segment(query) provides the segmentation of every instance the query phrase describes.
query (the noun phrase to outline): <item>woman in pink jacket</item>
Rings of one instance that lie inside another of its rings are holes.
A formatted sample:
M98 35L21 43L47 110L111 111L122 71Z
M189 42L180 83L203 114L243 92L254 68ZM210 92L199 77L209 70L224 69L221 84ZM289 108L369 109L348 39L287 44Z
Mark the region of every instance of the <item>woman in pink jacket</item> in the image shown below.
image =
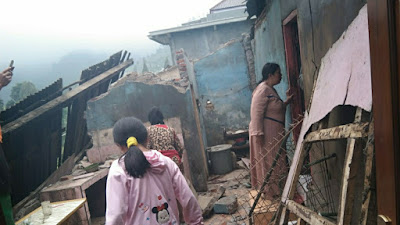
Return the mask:
M106 213L106 225L128 225L157 224L180 225L179 214L176 200L178 200L183 207L183 214L186 223L191 225L198 224L203 224L202 212L196 199L193 195L177 165L169 158L154 150L150 150L146 148L147 136L147 130L141 121L133 117L128 117L119 120L114 126L113 133L114 141L124 153L118 160L114 161L110 169L107 180L106 195L107 206Z

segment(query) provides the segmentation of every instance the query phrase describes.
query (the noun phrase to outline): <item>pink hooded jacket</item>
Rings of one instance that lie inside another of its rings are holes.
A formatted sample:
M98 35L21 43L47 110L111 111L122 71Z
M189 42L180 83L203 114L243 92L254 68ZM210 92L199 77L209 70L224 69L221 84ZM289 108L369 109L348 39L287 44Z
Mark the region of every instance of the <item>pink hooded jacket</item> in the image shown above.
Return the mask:
M109 171L107 180L106 195L107 206L106 213L106 225L136 225L149 224L147 225L159 224L180 225L177 203L176 199L182 204L183 211L185 222L190 225L203 224L202 211L196 199L188 186L184 177L175 163L169 158L154 150L143 152L151 166L142 178L133 178L126 172L123 159L114 161Z

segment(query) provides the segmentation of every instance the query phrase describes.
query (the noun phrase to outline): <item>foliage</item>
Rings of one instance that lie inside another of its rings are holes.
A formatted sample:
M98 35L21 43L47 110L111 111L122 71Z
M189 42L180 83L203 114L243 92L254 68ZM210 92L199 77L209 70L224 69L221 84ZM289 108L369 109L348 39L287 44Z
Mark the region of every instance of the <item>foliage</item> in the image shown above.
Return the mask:
M143 71L144 63L145 61L148 71L153 73L157 73L163 70L165 67L167 59L168 59L168 64L172 66L171 62L173 62L171 59L171 52L169 46L160 46L156 51L156 52L145 57L139 58L135 60L134 68L134 72L135 71L139 73Z
M168 69L166 68L170 67L169 59L167 56L165 59L164 65L164 69Z
M11 100L15 103L20 101L27 97L28 96L37 92L37 90L35 86L32 82L28 81L23 81L25 82L18 83L16 84L12 87L10 97L12 99L6 104L8 105Z
M15 101L11 99L12 100L9 100L6 104L6 108L10 108L12 106L16 104L16 102Z
M149 70L146 64L146 62L144 58L143 60L143 66L142 73L149 72Z

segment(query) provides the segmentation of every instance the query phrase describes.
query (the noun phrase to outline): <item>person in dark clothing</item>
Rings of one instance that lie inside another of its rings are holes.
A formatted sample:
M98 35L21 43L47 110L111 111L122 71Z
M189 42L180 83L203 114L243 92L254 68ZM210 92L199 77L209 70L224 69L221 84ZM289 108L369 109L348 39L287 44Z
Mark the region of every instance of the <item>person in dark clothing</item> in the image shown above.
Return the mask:
M2 147L2 142L1 127L0 130L0 203L3 214L7 225L14 225L13 213L12 209L11 198L10 194L11 190L10 183L11 177L7 161L4 153ZM0 90L11 82L12 78L13 72L14 67L9 67L0 73Z

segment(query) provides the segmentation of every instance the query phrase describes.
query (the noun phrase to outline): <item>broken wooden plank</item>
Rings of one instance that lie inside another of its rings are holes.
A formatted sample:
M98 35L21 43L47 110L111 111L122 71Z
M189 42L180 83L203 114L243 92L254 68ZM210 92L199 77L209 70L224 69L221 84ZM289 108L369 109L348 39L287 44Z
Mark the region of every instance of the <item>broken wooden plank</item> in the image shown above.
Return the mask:
M80 208L83 206L86 201L86 198L82 198L80 199L76 199L51 203L52 213L46 220L46 224L61 224L65 221L74 213ZM27 220L33 223L34 224L41 224L43 220L42 215L42 207L38 207L38 208L23 218L16 222L16 225L25 224L24 221Z
M315 212L310 209L299 204L292 200L288 200L287 202L287 206L290 211L298 216L307 223L309 224L316 225L335 225L335 223L319 215Z
M353 202L347 202L348 197L349 185L349 180L351 172L351 168L353 160L355 146L356 144L356 140L355 138L351 138L348 142L347 146L344 166L341 184L341 189L339 203L338 221L337 225L343 225L345 221L346 205L347 204L353 204ZM358 123L361 121L362 109L357 107L357 111L356 111L354 123ZM347 208L349 208L348 205Z
M288 198L289 199L293 199L294 195L296 191L297 184L300 173L303 167L304 160L307 154L307 153L311 147L311 144L303 141L300 150L298 154L298 157L294 158L292 163L293 167L293 171L291 167L291 169L288 176L285 187L287 184L289 188L287 194L283 193L281 201L284 204L281 204L279 210L278 208L278 213L280 213L279 220L278 218L275 222L280 225L287 224L288 220L289 214L287 203Z
M367 131L369 123L365 122L366 123L355 123L343 125L331 128L325 129L320 130L309 133L306 137L304 141L307 142L312 142L323 141L340 139L349 138L358 138L365 137L368 135Z
M305 157L306 157L311 147L311 143L308 143L303 140L300 147L299 151L296 151L293 160L285 186L284 190L282 194L281 203L277 211L277 217L274 222L275 225L279 225L288 224L288 221L290 213L286 204L286 200L293 199L294 195L296 191L297 183L299 179L299 176L303 167ZM318 125L318 129L320 130L328 126L329 115L320 121Z
M133 60L131 59L118 65L95 77L63 95L56 98L42 106L21 117L16 120L5 125L2 129L4 134L15 130L28 122L45 113L53 109L59 105L64 104L69 101L76 97L85 91L89 88L100 84L104 80L111 77L117 73L133 64Z

